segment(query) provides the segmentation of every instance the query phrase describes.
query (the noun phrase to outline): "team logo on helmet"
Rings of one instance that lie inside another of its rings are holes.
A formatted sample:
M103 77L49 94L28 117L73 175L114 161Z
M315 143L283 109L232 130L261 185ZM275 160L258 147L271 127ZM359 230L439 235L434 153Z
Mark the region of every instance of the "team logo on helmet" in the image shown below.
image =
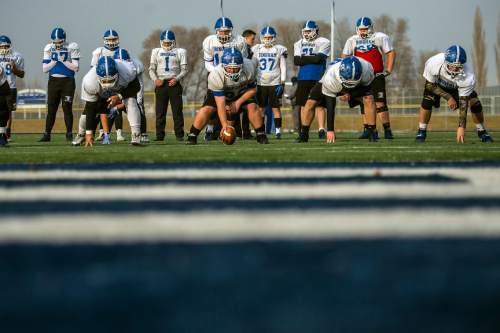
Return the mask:
M117 66L115 60L111 57L107 56L103 56L99 58L96 68L96 72L99 83L104 90L108 90L114 88L118 81L118 71Z
M160 45L164 50L169 51L175 48L176 44L176 40L174 32L169 30L166 30L161 33L160 40Z
M120 49L122 48L115 50L114 54L114 58L115 60L130 61L131 59L129 52L125 49Z
M119 36L117 32L114 30L110 29L105 31L103 35L104 45L106 49L111 50L116 50L119 46Z
M302 37L307 41L311 41L315 40L318 36L319 32L319 27L315 21L309 20L305 22L305 23L302 30Z
M61 28L57 27L52 30L51 34L51 38L53 46L54 49L58 50L62 49L64 44L66 40L66 35L65 31Z
M230 19L226 17L221 17L216 21L215 26L215 31L218 39L221 44L225 44L229 42L232 38L232 35L233 25Z
M362 67L361 63L357 57L351 56L343 59L341 62L339 73L342 83L343 87L348 88L346 89L351 89L357 86L361 80L362 72Z
M238 49L234 48L228 48L224 49L221 61L224 71L225 76L229 78L234 81L238 80L240 76L244 61L241 53Z
M260 39L262 44L269 48L270 47L274 46L276 42L276 38L277 34L274 28L269 26L268 26L264 28L263 28L260 35Z
M365 39L366 39L370 38L373 34L373 25L372 20L368 17L362 17L357 20L356 25L356 32L360 38Z
M461 46L457 45L453 45L447 49L445 53L445 57L446 71L450 76L455 77L464 73L464 66L467 61L467 56L465 50Z

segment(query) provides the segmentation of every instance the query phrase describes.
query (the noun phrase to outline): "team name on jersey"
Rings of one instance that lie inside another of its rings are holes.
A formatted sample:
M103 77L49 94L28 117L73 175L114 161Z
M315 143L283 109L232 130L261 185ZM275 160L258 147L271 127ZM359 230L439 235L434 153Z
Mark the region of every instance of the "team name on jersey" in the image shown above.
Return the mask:
M363 53L366 52L370 51L376 48L375 41L372 39L357 39L356 42L356 50Z
M273 58L277 57L277 53L259 53L259 57L266 57Z
M15 61L18 59L15 57L7 58L7 57L5 58L0 58L0 62L10 62Z
M455 89L459 86L456 83L442 78L438 78L438 85L446 89Z
M159 54L159 56L164 57L174 57L178 55L174 52L163 52Z

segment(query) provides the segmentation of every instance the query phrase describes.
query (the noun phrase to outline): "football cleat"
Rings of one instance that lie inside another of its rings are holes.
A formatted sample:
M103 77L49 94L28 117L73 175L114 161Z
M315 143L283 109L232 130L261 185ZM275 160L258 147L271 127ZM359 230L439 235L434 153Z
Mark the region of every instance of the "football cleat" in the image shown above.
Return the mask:
M309 136L306 134L300 133L298 138L295 141L295 143L307 143L309 139Z
M264 134L260 134L262 135L257 135L256 140L258 144L269 144L269 141L266 135Z
M105 133L103 136L102 143L103 145L107 145L111 144L110 135L109 133Z
M419 129L416 136L416 141L419 142L423 142L421 143L425 142L426 138L426 130Z
M204 137L204 141L207 142L212 141L213 133L213 131L210 131L206 130L205 133ZM189 137L188 135L188 139L189 141Z
M390 140L394 139L394 137L391 129L389 128L384 130L384 138Z
M137 133L132 133L131 138L131 145L138 146L142 145L141 144L141 134Z
M493 141L492 137L484 130L485 131L479 131L478 134L479 139L480 137L481 142L486 143L492 143Z
M359 137L357 138L360 139L368 139L369 133L367 128L365 127L363 130L363 131Z
M324 129L320 129L318 132L318 138L321 140L325 140L326 138L326 131Z
M276 133L276 138L277 140L281 140L282 136L282 134L280 133Z
M8 146L8 142L6 134L2 133L1 135L0 133L0 148L3 148Z
M141 137L140 142L144 144L146 144L150 143L150 140L148 134L144 133L140 135L142 136Z
M118 129L120 130L117 130L116 135L116 140L117 142L121 142L125 141L125 138L122 134L122 130Z
M104 132L102 129L100 131L99 129L99 134L95 140L97 141L101 141L103 140Z
M51 140L51 135L47 133L44 133L41 138L40 138L38 142L50 142Z
M193 134L189 134L187 138L186 145L196 145L197 143L197 136ZM206 140L206 134L205 136L205 142Z
M72 146L79 146L83 143L85 142L85 135L77 134L75 138L72 142Z

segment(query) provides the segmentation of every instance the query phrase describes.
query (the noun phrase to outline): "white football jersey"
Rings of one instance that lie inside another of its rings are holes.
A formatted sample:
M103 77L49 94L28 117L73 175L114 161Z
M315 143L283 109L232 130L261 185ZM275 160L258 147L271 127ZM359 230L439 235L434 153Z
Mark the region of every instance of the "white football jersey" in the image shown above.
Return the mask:
M257 84L261 86L276 86L286 81L286 59L288 55L287 48L281 45L276 45L270 48L266 48L263 44L257 44L252 49L254 59L256 59L257 67Z
M182 70L182 66L187 66L187 53L185 49L179 48L175 48L169 51L162 48L156 48L152 50L149 71L150 76L153 81L158 79L163 80L167 80L178 77Z
M0 64L3 68L11 89L16 89L16 76L13 72L10 63L14 62L17 69L23 71L24 71L24 60L23 55L13 50L6 55L0 56Z
M213 91L214 95L223 94L228 101L234 101L250 88L255 87L256 79L256 73L255 62L244 58L244 61L238 81L234 81L225 76L222 65L217 66L209 75L208 80L208 89Z
M61 49L55 49L52 43L47 44L44 48L42 63L47 64L54 60L58 62L49 72L49 76L60 77L74 77L75 72L66 67L62 62L78 63L81 55L79 47L77 43L71 42L73 43L64 43Z
M453 90L457 89L460 97L469 96L474 91L475 85L475 76L472 68L467 62L464 66L464 74L453 77L446 72L445 53L440 53L428 59L425 65L423 76L428 81L432 83L436 83L441 87L448 90Z
M340 70L341 62L339 62L329 67L329 68L320 81L322 84L322 93L327 96L336 97L343 89L342 82L340 76ZM372 65L368 62L363 59L358 58L361 63L362 67L362 73L361 80L357 86L369 86L375 78Z
M99 82L95 67L91 68L89 72L84 76L82 84L82 91L81 96L82 100L89 102L96 102L102 97L104 98L108 92L118 93L121 90L125 88L133 81L137 78L137 72L136 68L132 62L120 61L116 61L116 65L118 72L118 81L113 89L107 91L103 90Z
M216 35L209 35L203 42L203 47L205 66L208 72L212 72L220 63L224 48L233 48L239 49L243 56L243 58L248 58L247 45L244 38L241 35L233 36L232 40L227 43L223 44L220 43Z
M356 34L350 37L346 42L342 53L346 55L356 55L355 52L365 53L377 48L381 54L385 54L394 50L393 45L391 39L385 34L380 32L376 32L369 38L364 39Z
M326 56L330 56L330 41L323 37L319 37L312 41L308 41L304 39L297 41L294 45L294 56L307 56L316 55L320 53Z
M109 56L113 58L116 51L122 48L118 48L114 50L110 50L103 46L97 48L92 52L91 67L95 67L97 64L100 57L105 56Z

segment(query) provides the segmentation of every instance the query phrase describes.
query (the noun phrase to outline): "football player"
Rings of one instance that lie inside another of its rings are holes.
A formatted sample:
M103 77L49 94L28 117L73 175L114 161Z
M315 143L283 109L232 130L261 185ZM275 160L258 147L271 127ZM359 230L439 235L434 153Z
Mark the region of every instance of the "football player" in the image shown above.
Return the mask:
M349 56L331 65L320 81L312 89L303 111L301 120L302 124L300 136L298 142L308 142L309 136L309 129L314 117L314 110L319 104L327 108L327 143L334 143L336 139L334 128L336 101L336 97L343 101L348 103L351 108L361 104L363 104L368 125L367 128L369 141L377 141L375 121L376 121L376 107L374 97L371 88L371 84L374 79L374 73L371 64L363 59L352 56Z
M24 69L24 59L21 54L12 49L12 44L10 38L4 35L0 37L0 66L4 67L5 74L9 83L11 93L8 98L8 106L10 111L6 129L7 138L10 140L11 136L12 120L12 112L16 110L17 93L16 80L17 77L23 78L25 74Z
M297 105L301 106L301 113L303 110L311 90L321 78L325 72L327 59L330 53L330 40L319 36L319 27L315 21L310 20L305 22L302 31L302 38L294 44L294 64L300 67L298 75L298 85L296 95L296 99ZM324 128L325 124L325 109L319 106L316 111L319 130L318 131L318 137L323 140L326 136L326 132Z
M56 113L60 103L62 103L66 128L66 139L71 142L72 138L73 116L72 110L75 87L75 74L79 69L80 51L77 43L66 43L66 32L61 28L54 28L51 34L52 42L46 45L43 52L43 72L49 75L48 85L47 106L47 114L45 132L39 142L49 142L51 139L51 132L55 122Z
M374 32L372 20L367 17L360 17L356 23L356 34L349 38L346 42L341 57L354 56L362 58L371 63L375 74L375 78L372 84L372 90L374 94L377 109L377 113L383 125L385 139L394 139L393 134L390 126L389 111L387 104L386 87L386 79L393 71L396 55L391 39L385 34L381 32ZM367 123L362 105L361 110L364 126L363 134L358 138L363 139L368 139ZM384 54L387 58L387 63L384 67Z
M210 74L221 62L221 60L224 49L231 48L237 48L241 53L245 59L248 55L248 48L244 38L241 36L233 36L233 23L228 17L221 17L216 22L214 28L216 33L207 37L206 37L202 45L204 56L205 68ZM217 121L218 120L214 119L207 126L205 136L205 140L208 141L213 138L214 126Z
M240 50L235 48L224 49L220 64L209 74L208 81L208 93L202 107L196 115L195 119L188 136L187 144L193 145L197 144L197 138L200 132L212 117L218 116L222 127L222 131L226 131L225 130L234 116L239 114L241 106L246 106L248 110L249 119L256 132L256 139L259 144L265 144L269 143L265 132L265 128L255 100L256 90L256 67L254 62L244 58Z
M481 141L486 143L493 142L492 138L487 132L484 125L484 116L481 103L475 90L475 76L472 68L467 62L467 56L465 51L460 45L453 45L447 49L445 53L440 53L427 60L425 66L423 75L426 81L425 83L424 94L420 109L419 126L416 138L417 142L424 142L427 134L427 127L431 117L433 107L440 108L440 98L447 100L448 107L452 110L457 110L459 119L456 139L458 143L463 143L465 138L465 131L467 119L467 114L469 106L472 114L472 119L476 126L477 132Z
M174 31L166 30L161 33L160 40L160 47L152 50L149 71L149 75L155 86L156 133L156 137L155 141L163 141L165 138L165 132L166 118L169 101L171 105L172 113L174 124L174 130L177 141L183 141L184 137L184 128L183 101L182 97L183 89L181 82L188 72L187 59L187 53L185 49L177 47Z
M96 66L92 68L85 76L82 83L82 98L85 102L84 112L86 116L86 129L85 136L86 146L92 146L94 134L99 116L105 133L102 143L109 143L109 130L107 120L109 112L115 107L121 104L125 106L132 133L131 145L140 145L141 131L141 112L137 100L137 95L140 91L141 87L136 68L132 62L122 61L115 61L113 57L103 56L98 61Z
M99 58L103 56L107 56L114 57L114 52L120 49L120 43L119 36L118 32L112 29L107 29L103 34L103 46L97 48L92 52L91 67L95 67ZM117 141L124 141L125 139L122 132L123 126L123 118L120 110L117 114L115 118L115 125L117 132ZM104 130L100 129L98 138L96 139L99 141L103 139Z
M287 68L286 69L287 48L276 43L276 39L277 33L273 27L268 26L263 28L260 34L261 44L258 44L252 48L253 56L257 63L257 99L261 114L264 114L264 109L268 104L271 104L274 116L274 123L276 130L276 138L281 139L281 127L282 123L281 116L281 100L283 95Z
M8 99L11 93L11 91L6 73L6 72L3 66L0 66L0 148L7 147L8 141L6 131L7 122L9 118L10 114L10 110L8 104Z

